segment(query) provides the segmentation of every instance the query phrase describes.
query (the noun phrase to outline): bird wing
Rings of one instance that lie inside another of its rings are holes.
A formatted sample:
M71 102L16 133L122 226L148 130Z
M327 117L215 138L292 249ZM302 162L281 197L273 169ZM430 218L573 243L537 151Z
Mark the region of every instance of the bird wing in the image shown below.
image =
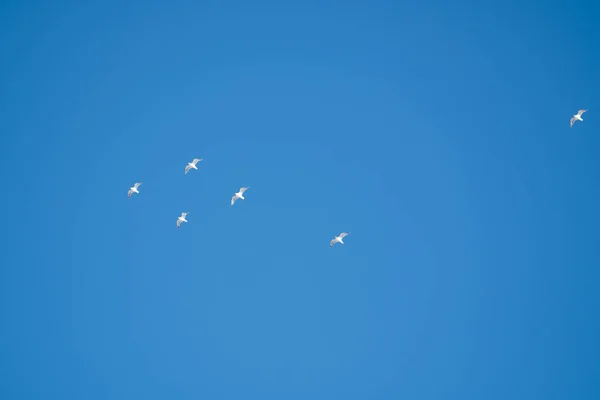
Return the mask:
M182 221L179 219L178 219L176 223L178 228L179 227L180 227Z
M187 216L188 212L183 212L181 215L182 218L185 218Z
M193 159L192 164L195 165L200 161L203 159L194 158L196 159Z
M577 115L580 116L588 110L586 109L581 109L583 110L579 110Z
M142 184L140 181L139 183L135 183L134 188L136 189Z
M133 192L134 191L130 189L128 192L128 197L132 197L131 196Z
M237 195L234 195L231 200L231 205L232 207L234 203L237 199L238 198Z
M191 167L190 165L186 165L185 170L185 174L187 174L191 168Z
M331 240L330 243L330 247L332 247L337 241L335 238Z
M244 187L240 188L240 194L242 194L249 188L247 187Z
M571 128L576 120L576 118L572 117L574 118L571 118L570 123Z
M339 236L340 239L344 238L346 236L350 234L346 232L342 232Z

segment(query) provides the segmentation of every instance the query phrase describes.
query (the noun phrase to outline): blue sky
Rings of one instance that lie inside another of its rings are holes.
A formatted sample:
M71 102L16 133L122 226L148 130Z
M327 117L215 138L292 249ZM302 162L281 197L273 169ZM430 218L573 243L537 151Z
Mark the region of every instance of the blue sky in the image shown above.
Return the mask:
M2 211L0 266L0 398L5 399L287 399L503 399L600 399L599 247L600 197L599 11L584 2L403 2L151 1L140 2L4 2L0 7L0 167ZM229 208L230 197L242 186L250 186L245 200ZM352 232L344 244L329 248L329 241L342 230ZM184 166L194 157L204 158L198 169L184 177ZM570 116L585 107L584 121L569 129ZM127 199L127 189L142 180L141 194ZM177 230L174 221L185 210L190 222Z

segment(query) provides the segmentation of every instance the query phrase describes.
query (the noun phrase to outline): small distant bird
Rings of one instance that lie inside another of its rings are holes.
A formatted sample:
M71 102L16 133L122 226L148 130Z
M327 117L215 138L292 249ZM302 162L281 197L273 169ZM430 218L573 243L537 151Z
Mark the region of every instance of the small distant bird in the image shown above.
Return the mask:
M135 183L134 186L129 189L128 193L128 197L131 197L133 193L135 193L139 194L138 187L143 183L139 182L137 183Z
M188 163L186 167L185 168L185 174L186 176L190 169L193 169L198 170L197 166L195 165L200 161L202 161L202 159L195 158L192 162Z
M342 239L346 236L350 234L349 232L344 232L330 241L330 246L331 248L334 244L340 242L338 243L344 244L343 240Z
M570 121L570 127L572 127L577 120L579 121L583 121L582 117L581 119L582 114L586 112L588 110L586 109L581 109L583 110L579 110L577 114L573 115L573 116Z
M237 199L241 199L243 200L245 199L243 195L243 193L249 188L247 187L243 187L241 188L240 188L239 192L235 193L232 198L231 201L231 205L232 207Z
M182 222L186 222L187 224L186 216L190 213L186 212L183 212L179 218L178 216L177 223L176 222L177 226L179 229Z

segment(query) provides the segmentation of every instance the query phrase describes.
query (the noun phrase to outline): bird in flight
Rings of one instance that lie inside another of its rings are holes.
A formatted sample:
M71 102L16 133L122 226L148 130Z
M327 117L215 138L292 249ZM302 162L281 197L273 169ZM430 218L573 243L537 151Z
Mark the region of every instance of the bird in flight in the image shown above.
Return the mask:
M139 182L137 183L135 183L134 186L129 189L128 193L128 197L131 197L133 193L135 193L139 194L138 187L143 183Z
M343 232L330 241L330 246L331 248L334 244L340 242L338 243L344 244L343 240L342 239L346 236L350 234L349 232Z
M187 224L186 216L190 213L186 212L183 212L179 218L178 216L177 223L176 222L177 226L179 229L182 222L186 222Z
M231 205L232 207L237 199L241 199L243 200L245 199L243 195L243 193L249 188L247 187L243 187L241 188L240 188L239 192L235 193L232 198L231 201Z
M195 165L200 161L202 161L202 159L195 158L192 162L188 163L186 167L185 168L185 174L186 176L190 169L193 169L198 170L197 166Z
M588 110L586 109L581 109L583 110L579 110L577 114L573 115L573 116L570 121L570 127L572 127L577 120L579 121L583 121L582 117L581 117L583 113L584 113Z

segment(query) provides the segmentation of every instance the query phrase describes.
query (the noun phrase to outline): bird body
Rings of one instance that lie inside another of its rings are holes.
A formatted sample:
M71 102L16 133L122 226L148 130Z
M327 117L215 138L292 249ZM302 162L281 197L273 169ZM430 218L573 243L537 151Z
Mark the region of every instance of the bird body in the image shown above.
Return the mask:
M139 194L139 189L138 191L139 186L143 183L139 182L137 183L135 183L133 187L129 188L128 195L128 197L131 197L133 193Z
M330 241L330 246L331 248L334 244L339 243L344 244L343 239L343 238L351 233L348 232L343 232Z
M188 163L186 167L185 168L185 173L184 173L186 176L190 169L193 169L198 170L197 165L198 162L203 160L202 159L194 158L192 162Z
M570 121L570 127L572 127L576 121L582 121L583 123L583 120L581 116L588 110L586 109L581 109L583 110L579 110L577 114L573 115L573 116Z
M187 214L190 214L187 212L183 212L179 218L178 216L177 223L177 227L180 228L181 223L185 222L187 223L188 221L186 219Z
M243 193L250 187L242 187L238 192L234 194L231 200L231 206L233 206L236 200L239 199L245 200L245 198L243 195Z

